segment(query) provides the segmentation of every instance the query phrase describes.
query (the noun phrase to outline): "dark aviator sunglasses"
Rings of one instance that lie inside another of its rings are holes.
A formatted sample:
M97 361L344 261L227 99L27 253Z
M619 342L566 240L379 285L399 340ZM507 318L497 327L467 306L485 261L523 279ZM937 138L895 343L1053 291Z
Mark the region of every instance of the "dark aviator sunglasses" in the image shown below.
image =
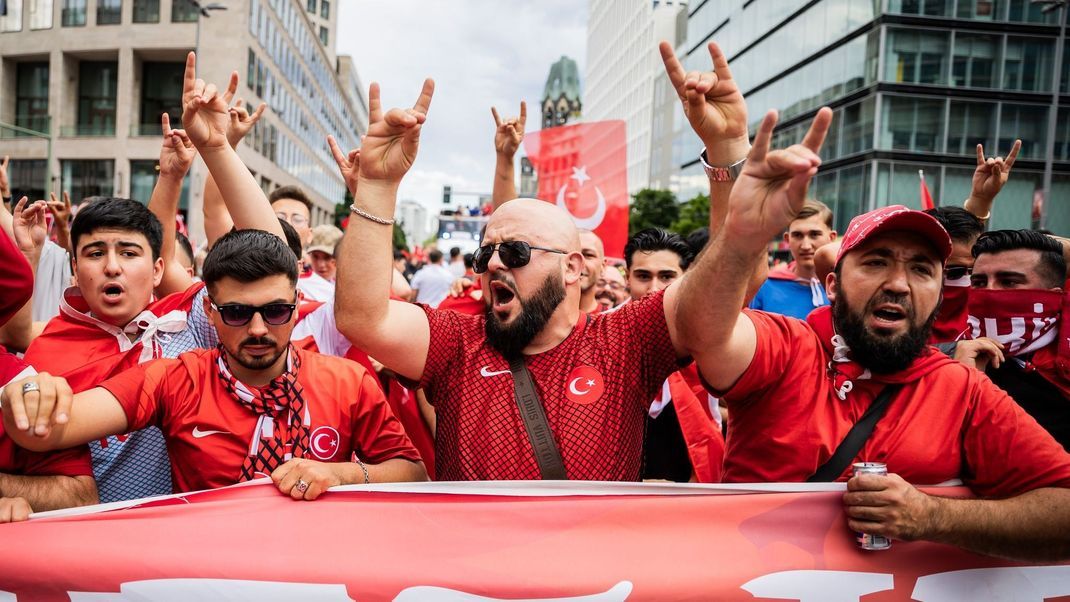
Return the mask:
M473 269L478 275L487 271L491 259L496 249L503 264L511 269L523 267L530 262L532 250L536 250L560 254L567 254L566 251L548 248L533 246L523 241L506 241L500 243L480 246L473 255Z
M250 322L254 314L259 313L266 324L274 326L283 325L290 320L296 307L296 303L271 303L259 306L243 304L232 304L218 305L212 300L212 307L218 312L223 323L229 326L237 327L244 326Z

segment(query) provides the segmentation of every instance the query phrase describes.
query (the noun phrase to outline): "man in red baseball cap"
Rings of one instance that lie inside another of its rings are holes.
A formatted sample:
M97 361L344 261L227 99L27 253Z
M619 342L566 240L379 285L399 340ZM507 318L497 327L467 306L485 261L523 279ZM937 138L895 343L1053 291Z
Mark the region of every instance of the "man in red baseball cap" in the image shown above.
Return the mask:
M980 553L1038 560L1070 557L1070 455L1005 393L979 372L955 362L926 344L940 302L944 264L953 249L949 235L933 217L899 206L887 207L856 217L844 234L834 270L825 281L832 305L817 309L804 321L742 308L747 283L767 241L781 234L802 207L809 182L820 164L819 154L832 114L822 108L802 143L783 150L769 151L776 113L766 115L731 195L724 228L683 281L678 296L677 326L709 389L727 404L731 418L723 475L728 482L848 480L844 503L849 529L906 540L925 539L959 546ZM961 478L980 499L949 499L923 493L914 485L937 484ZM890 474L851 476L853 462L884 462ZM717 288L699 285L717 281Z

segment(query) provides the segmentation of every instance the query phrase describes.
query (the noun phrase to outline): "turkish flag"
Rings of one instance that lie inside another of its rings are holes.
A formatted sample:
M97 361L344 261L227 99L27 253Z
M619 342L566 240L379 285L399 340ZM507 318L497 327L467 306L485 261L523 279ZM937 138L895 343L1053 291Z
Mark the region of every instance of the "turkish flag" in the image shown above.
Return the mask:
M602 239L607 257L622 258L628 234L629 197L627 187L627 161L625 123L620 120L614 120L554 127L526 135L524 142L526 152L538 175L538 198L556 204L570 212L578 228L594 231Z
M927 187L924 176L923 170L919 170L920 186L920 196L922 208L925 211L933 209L935 207L933 199Z

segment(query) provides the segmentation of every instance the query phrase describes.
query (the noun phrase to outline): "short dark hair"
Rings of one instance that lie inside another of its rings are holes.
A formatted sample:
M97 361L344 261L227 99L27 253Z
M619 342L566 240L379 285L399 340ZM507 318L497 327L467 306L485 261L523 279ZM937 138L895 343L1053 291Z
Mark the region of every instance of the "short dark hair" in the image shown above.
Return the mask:
M464 254L462 259L464 265L466 269L473 269L474 263L474 255L475 254L471 253Z
M303 251L300 236L294 227L285 220L280 218L279 223L283 230L287 245L293 254L295 259L301 259Z
M428 261L433 264L438 263L442 260L443 256L442 252L436 249L433 249L428 254Z
M709 227L702 227L693 231L687 235L686 240L687 243L691 249L693 257L697 257L704 250L708 243L710 238Z
M232 230L218 239L206 256L202 270L202 278L211 292L217 282L226 276L243 283L251 283L274 275L284 275L296 287L298 272L292 253L278 236L261 230Z
M177 247L183 251L189 259L190 263L194 264L194 253L191 242L188 237L180 232L176 232L176 237Z
M298 186L289 185L280 187L272 191L268 196L269 204L273 204L277 201L283 199L292 199L304 204L311 214L313 207L313 203L306 193Z
M461 251L460 247L452 247L449 252L449 253L451 260L452 260L461 255Z
M135 200L123 198L110 197L97 200L81 208L74 219L70 230L71 242L76 252L80 237L101 229L111 229L134 232L144 235L148 241L154 260L159 258L162 245L162 227L156 216L143 204Z
M825 224L830 230L833 229L833 222L834 218L833 213L829 207L820 201L813 199L808 199L792 221L804 220L816 216L820 217Z
M924 211L936 219L945 229L953 241L964 243L969 243L977 238L984 230L984 222L977 217L961 207L949 206L943 206L936 208Z
M680 235L658 228L648 228L638 232L627 241L624 250L625 261L627 268L631 268L633 255L637 252L653 252L665 250L679 255L681 269L686 270L694 256L689 245Z
M972 255L976 258L983 254L990 254L1019 249L1031 249L1039 252L1038 272L1047 287L1052 288L1062 287L1065 283L1067 266L1063 254L1063 248L1060 242L1049 236L1033 230L1002 230L990 231L982 234L972 248Z

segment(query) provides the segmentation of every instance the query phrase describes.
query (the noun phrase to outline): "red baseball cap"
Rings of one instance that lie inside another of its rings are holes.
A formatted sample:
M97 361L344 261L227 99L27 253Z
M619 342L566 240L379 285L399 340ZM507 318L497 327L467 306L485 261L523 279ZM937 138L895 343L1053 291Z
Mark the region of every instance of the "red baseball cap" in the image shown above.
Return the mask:
M836 261L837 266L846 254L877 233L891 230L914 231L930 241L940 253L943 262L952 254L952 241L944 227L933 217L929 214L900 205L891 205L857 216L852 220L842 238Z

